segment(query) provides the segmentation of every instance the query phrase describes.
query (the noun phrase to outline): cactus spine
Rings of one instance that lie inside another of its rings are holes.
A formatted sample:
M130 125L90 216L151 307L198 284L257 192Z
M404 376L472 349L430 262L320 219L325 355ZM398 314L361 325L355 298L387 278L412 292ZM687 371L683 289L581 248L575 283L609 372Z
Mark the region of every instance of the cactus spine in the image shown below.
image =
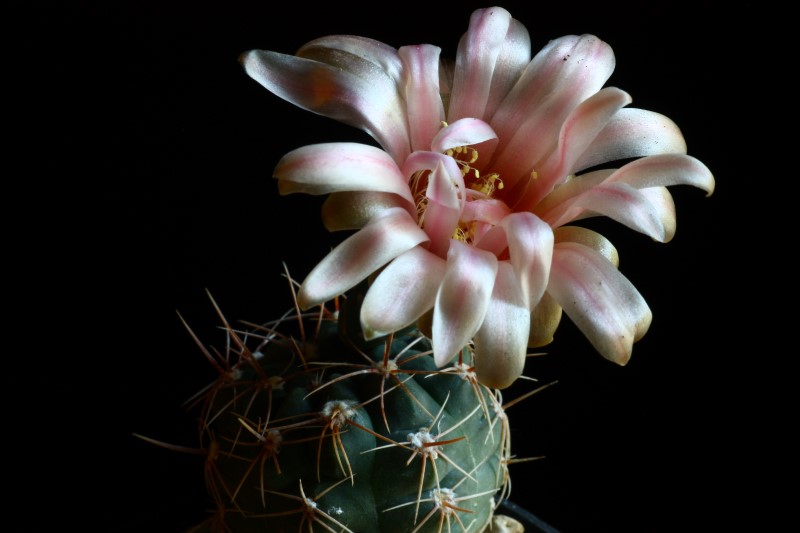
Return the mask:
M218 372L217 379L193 398L191 406L199 411L199 438L205 454L205 479L216 509L210 518L194 528L192 532L368 532L395 533L488 530L493 523L492 531L522 531L508 527L508 518L495 516L495 510L511 489L507 465L512 462L509 428L500 392L479 384L471 369L471 349L466 346L459 358L446 368L435 368L428 339L414 327L373 342L364 342L358 326L359 291L354 290L343 298L305 314L295 309L272 323L233 328L217 307L227 338L225 351L205 347L192 332L192 336Z

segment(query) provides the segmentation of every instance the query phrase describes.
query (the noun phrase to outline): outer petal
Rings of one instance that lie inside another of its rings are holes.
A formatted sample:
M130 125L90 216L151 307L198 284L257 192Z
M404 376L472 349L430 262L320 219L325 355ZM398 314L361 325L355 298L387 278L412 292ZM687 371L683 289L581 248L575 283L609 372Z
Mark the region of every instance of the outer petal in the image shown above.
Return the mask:
M420 229L404 208L392 208L382 213L371 221L359 231L341 243L316 266L305 279L298 294L298 303L303 310L324 302L348 290L385 264L415 246L427 240L427 235Z
M516 80L520 71L530 59L530 39L524 27L512 19L508 11L500 7L475 10L471 16L468 30L459 43L448 120L453 121L466 117L488 118L499 100Z
M443 105L439 92L439 60L440 48L430 45L405 46L398 50L403 64L403 83L412 151L430 149L432 140L441 127L441 123L445 118Z
M322 207L322 219L326 230L333 231L359 229L369 222L373 217L386 210L393 207L400 207L406 209L412 217L416 218L416 211L412 209L409 203L395 194L370 191L334 192L327 197Z
M552 342L556 331L562 318L563 310L556 300L546 291L537 305L531 312L530 330L528 342L528 348L536 348L544 346Z
M361 319L362 329L368 340L375 337L399 330L411 324L434 306L437 291L445 274L446 261L421 247L417 246L400 255L385 267L373 282L365 296L361 309Z
M563 226L555 229L554 232L555 243L568 242L576 243L590 248L599 253L609 261L617 268L619 264L619 256L616 247L605 237L601 234L593 230L578 226Z
M372 63L347 53L347 60L340 63L347 65L349 70L320 61L261 50L252 50L242 55L240 61L249 75L274 94L302 108L340 121L364 130L379 142L397 162L403 161L410 152L405 111L394 79Z
M440 367L446 365L472 338L481 326L488 308L498 267L497 258L491 253L474 248L459 241L453 240L447 258L447 270L437 295L434 310L432 334L435 363Z
M663 228L663 236L658 239L667 242L674 236L675 228L674 204L666 191L660 190L664 187L678 185L691 185L702 189L709 195L713 192L715 184L714 177L706 166L693 157L682 154L662 154L645 157L631 162L619 169L605 169L592 172L576 177L557 188L537 205L534 212L553 225L556 226L594 214L584 212L589 208L587 203L581 199L593 189L601 189L615 183L623 183L641 190L642 197Z
M405 199L413 206L413 200L408 184L392 158L384 151L376 147L355 143L327 143L303 146L288 153L279 161L274 171L274 175L279 181L280 194L287 194L301 192L312 194L324 194L341 191L372 191L393 193Z
M652 320L652 313L641 295L631 283L605 258L590 248L574 243L563 242L557 244L554 250L553 263L548 290L571 319L603 357L622 365L626 364L632 354L632 345L645 334Z
M524 211L532 209L556 185L564 181L565 177L572 173L575 163L614 114L631 102L631 97L626 92L608 86L578 105L562 125L557 148L540 166L538 170L539 180L536 187L531 187L526 195L520 200L516 209Z
M523 297L514 269L507 261L499 262L491 299L483 323L474 338L475 348L475 372L480 383L491 388L503 389L511 385L523 372L526 357L531 321L528 303Z
M355 73L377 69L382 72L399 86L402 78L402 63L396 49L384 43L365 37L349 35L331 35L312 40L301 47L295 54L299 57L320 61Z
M548 282L552 259L554 239L553 230L547 223L530 213L514 213L504 218L501 224L506 231L511 263L518 280L519 287L524 302L529 310L533 309L538 303L545 291Z
M651 207L656 213L664 230L664 237L662 242L666 243L671 241L675 234L677 226L675 204L672 195L666 187L652 187L639 190L647 199Z
M662 186L689 185L705 190L707 196L712 195L715 188L715 180L709 169L701 162L692 156L681 154L661 154L638 159L623 166L608 178L607 182L623 182L638 188Z
M503 143L494 154L492 168L502 176L508 188L513 188L519 178L528 176L535 165L555 149L561 127L569 113L581 102L601 89L613 71L615 60L611 48L594 35L566 36L552 41L535 56L520 79L500 106L490 122Z
M598 135L575 164L574 172L579 172L590 167L617 160L667 153L686 153L685 141L677 125L670 118L655 112L634 108L625 108L618 112Z
M560 209L549 213L548 222L557 227L577 219L586 211L592 213L606 216L648 236L660 242L665 242L667 233L662 221L661 213L657 210L662 204L653 205L647 196L640 191L626 184L620 183L605 183L592 188L562 205ZM555 215L559 215L551 219Z

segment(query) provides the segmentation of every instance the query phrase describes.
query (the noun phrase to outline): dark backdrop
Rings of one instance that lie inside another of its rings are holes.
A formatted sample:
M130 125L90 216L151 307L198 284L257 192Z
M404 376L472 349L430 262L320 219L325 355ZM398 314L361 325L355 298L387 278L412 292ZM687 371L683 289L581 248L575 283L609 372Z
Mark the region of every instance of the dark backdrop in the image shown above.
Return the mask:
M236 61L239 54L254 47L292 53L304 42L325 34L348 33L372 37L395 46L431 41L452 56L472 10L485 4L465 1L439 8L434 2L356 4L236 2L114 2L35 7L18 54L37 76L30 122L38 138L28 164L46 177L46 201L37 208L53 216L49 228L38 235L36 263L49 269L50 298L37 304L33 322L68 324L49 351L37 397L51 398L55 410L46 423L69 447L35 462L42 469L58 468L56 479L33 476L35 487L55 486L64 510L53 514L35 510L36 525L51 518L102 531L178 532L201 519L209 504L202 484L202 458L155 447L132 437L134 432L186 447L194 446L194 420L180 405L215 375L181 324L177 311L208 344L223 342L207 288L229 319L261 322L275 317L289 306L282 264L300 280L340 237L324 232L319 217L320 198L279 195L271 171L283 153L307 143L344 140L369 141L363 133L298 109L272 95L247 76ZM703 3L572 3L508 2L501 4L529 28L535 50L563 34L594 33L614 47L618 64L610 82L632 94L634 106L662 112L680 125L691 153L707 164L717 177L717 192L707 199L699 189L673 188L678 214L678 232L671 244L658 244L615 224L606 233L620 250L622 271L636 284L654 310L653 326L624 369L600 359L566 318L546 356L529 361L525 375L558 385L509 410L516 456L546 456L545 460L512 466L513 499L563 532L657 532L693 530L723 522L746 466L735 449L745 408L733 392L733 372L743 364L743 349L731 341L731 331L746 325L734 300L744 254L729 231L744 195L738 192L747 178L743 131L754 117L729 110L743 91L741 64L757 68L756 51L742 30L760 19L759 7L747 2L720 13ZM525 383L506 392L508 400L531 388Z

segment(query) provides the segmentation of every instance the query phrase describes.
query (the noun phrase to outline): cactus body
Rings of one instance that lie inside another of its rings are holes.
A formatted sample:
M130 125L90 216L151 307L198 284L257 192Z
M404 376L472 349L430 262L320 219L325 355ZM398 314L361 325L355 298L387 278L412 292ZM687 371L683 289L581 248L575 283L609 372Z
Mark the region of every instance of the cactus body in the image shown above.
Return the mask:
M478 384L471 372L468 347L448 368L435 368L428 340L414 328L371 343L362 341L351 300L336 314L324 308L312 314L292 316L268 325L236 331L225 322L229 347L224 353L204 349L221 373L200 398L200 439L206 452L206 484L218 511L194 531L274 532L335 531L397 533L444 531L483 531L491 521L497 504L506 496L509 450L507 421L501 405L500 393Z

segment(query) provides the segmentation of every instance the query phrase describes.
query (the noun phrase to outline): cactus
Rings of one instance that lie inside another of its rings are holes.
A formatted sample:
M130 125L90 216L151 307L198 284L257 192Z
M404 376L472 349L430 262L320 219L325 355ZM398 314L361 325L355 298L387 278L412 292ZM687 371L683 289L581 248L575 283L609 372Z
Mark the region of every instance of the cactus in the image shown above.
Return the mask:
M369 342L363 340L357 319L362 291L355 290L311 312L301 313L297 307L272 323L233 328L214 301L227 338L225 351L207 348L184 322L195 341L220 375L188 403L199 412L199 432L207 489L215 505L212 515L191 532L314 531L401 533L443 531L522 531L520 523L494 513L510 491L509 464L520 459L512 459L508 421L500 391L479 384L472 369L470 345L450 366L436 368L428 338L415 327Z

